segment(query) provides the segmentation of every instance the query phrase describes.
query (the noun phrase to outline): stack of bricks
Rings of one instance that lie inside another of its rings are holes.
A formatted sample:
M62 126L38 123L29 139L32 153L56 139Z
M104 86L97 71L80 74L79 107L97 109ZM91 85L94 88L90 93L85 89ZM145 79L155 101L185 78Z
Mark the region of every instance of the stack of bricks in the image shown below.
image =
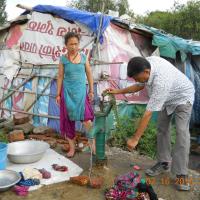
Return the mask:
M14 129L13 131L9 132L8 137L9 142L12 142L21 141L25 139L24 132L23 130L16 130ZM18 125L27 124L25 123L29 122L30 118L29 120L29 115L25 114L18 113L14 114L13 119L13 121L14 125Z

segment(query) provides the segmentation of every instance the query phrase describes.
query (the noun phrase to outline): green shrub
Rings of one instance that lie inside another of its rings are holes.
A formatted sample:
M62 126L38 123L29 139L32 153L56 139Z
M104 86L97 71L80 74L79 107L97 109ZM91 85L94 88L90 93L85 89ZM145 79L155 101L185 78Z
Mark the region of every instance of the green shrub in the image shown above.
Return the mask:
M5 130L4 129L0 129L0 142L3 142L8 143L7 135Z

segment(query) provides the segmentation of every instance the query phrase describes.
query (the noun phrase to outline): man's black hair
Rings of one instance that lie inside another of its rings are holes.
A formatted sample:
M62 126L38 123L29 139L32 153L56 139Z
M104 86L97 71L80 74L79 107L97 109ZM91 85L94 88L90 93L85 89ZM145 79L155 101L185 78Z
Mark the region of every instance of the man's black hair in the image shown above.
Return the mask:
M73 32L69 32L65 34L64 39L65 44L67 44L67 43L69 39L74 37L78 39L78 41L80 41L80 37L77 33Z
M127 69L127 73L128 77L132 77L136 75L137 75L142 72L146 69L151 69L151 65L150 64L145 58L141 57L134 57L130 59L128 63Z

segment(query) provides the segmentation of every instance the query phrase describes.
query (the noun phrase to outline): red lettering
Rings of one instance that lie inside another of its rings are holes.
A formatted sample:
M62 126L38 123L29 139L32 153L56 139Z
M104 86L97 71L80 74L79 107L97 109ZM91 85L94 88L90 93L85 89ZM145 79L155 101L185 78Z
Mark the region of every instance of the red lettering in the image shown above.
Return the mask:
M44 23L32 21L28 23L28 25L27 30L32 31L34 31L44 33L48 33L49 35L53 35L53 31L54 29L52 24L50 20L48 21L46 22L48 23Z
M20 44L20 50L23 51L33 53L37 53L37 45L35 43L23 42L21 43Z
M55 35L60 36L64 36L64 35L67 31L65 27L59 27L57 30L57 34Z

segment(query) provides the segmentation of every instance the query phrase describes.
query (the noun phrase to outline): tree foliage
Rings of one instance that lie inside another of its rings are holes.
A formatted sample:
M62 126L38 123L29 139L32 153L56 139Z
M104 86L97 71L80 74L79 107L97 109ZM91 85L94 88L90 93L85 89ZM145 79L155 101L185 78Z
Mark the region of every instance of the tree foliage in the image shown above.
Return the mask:
M7 14L5 10L6 6L6 0L0 0L0 25L2 25L6 22L7 18Z
M140 23L160 29L162 29L165 31L170 33L187 39L200 40L200 1L194 0L190 0L192 1L188 1L185 5L175 2L171 10L169 11L164 12L158 11L148 13L146 16L138 16L137 18L137 22Z
M133 16L133 13L129 8L128 0L104 0L105 6L104 11L112 10L120 12L119 13L119 15L128 14L131 16ZM72 2L70 6L77 8L81 10L84 10L92 12L98 12L102 11L102 0L72 0Z

